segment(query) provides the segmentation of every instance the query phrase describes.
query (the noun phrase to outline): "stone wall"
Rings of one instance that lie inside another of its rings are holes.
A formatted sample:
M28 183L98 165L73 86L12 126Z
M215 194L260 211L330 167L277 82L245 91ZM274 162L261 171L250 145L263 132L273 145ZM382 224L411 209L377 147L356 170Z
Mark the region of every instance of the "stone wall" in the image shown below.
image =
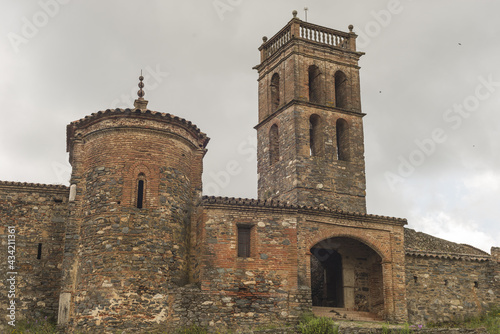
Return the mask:
M193 124L177 117L148 110L107 110L70 124L68 128L68 146L73 171L70 183L76 187L76 196L69 206L71 218L68 224L66 238L68 249L63 263L64 273L61 298L59 322L72 330L86 330L101 332L111 329L127 329L146 330L166 321L175 314L171 306L178 296L178 289L188 283L190 275L190 238L191 216L195 200L201 192L202 158L206 151L204 146L209 140Z
M258 326L262 324L281 323L296 319L301 312L310 309L310 290L305 289L304 296L299 299L296 295L301 294L301 287L298 282L297 235L297 219L293 212L278 208L271 210L263 208L239 206L227 209L229 205L213 203L207 207L205 200L204 205L201 265L201 289L213 295L213 298L225 300L225 307L220 309L219 313L225 313L229 315L231 325L239 324L244 327L246 323ZM251 248L249 257L238 257L238 225L251 226Z
M493 271L495 264L488 260L448 257L435 257L406 255L406 279L409 321L413 323L420 323L448 321L477 315L495 305L499 305L499 289L495 288Z
M258 130L259 199L276 199L293 204L316 206L324 206L334 209L341 209L350 212L366 213L363 132L363 125L360 117L356 115L348 115L306 105L298 104L290 107L274 117L274 120L261 125ZM317 156L310 156L309 129L309 119L312 115L318 115L321 119L321 125L324 135L321 139L324 143L324 150ZM337 145L336 134L336 123L338 119L346 120L350 129L347 139L350 153L349 161L338 160L336 156ZM280 159L272 165L269 160L269 137L270 127L278 123L279 135L279 145Z
M365 194L364 147L360 92L358 60L362 53L349 52L327 44L315 43L293 38L287 45L281 48L255 68L259 71L259 123L256 127L258 135L258 166L259 180L258 189L259 199L265 200L272 199L299 205L322 206L354 212L366 212ZM340 84L345 87L343 94L345 105L339 106L336 86ZM338 73L343 73L342 83L336 82ZM275 152L279 152L279 158L270 159ZM345 123L344 132L340 127L339 122ZM278 137L270 130L277 128ZM279 85L272 79L279 76ZM279 97L279 102L276 107L276 93ZM316 69L312 78L311 67ZM313 118L315 126L310 125Z
M67 200L69 191L67 187L61 186L8 182L0 182L0 232L2 255L0 262L2 276L0 280L0 305L2 317L2 325L6 323L5 318L7 306L11 299L8 297L10 284L5 279L12 277L6 272L16 272L15 279L15 292L16 320L28 318L56 317L57 313L61 273L61 266L64 248L63 238L67 216ZM8 266L8 255L15 255L15 270L11 270ZM15 244L14 254L8 254L8 240L15 240ZM15 230L15 238L9 238L8 226L13 226Z
M403 264L404 254L402 241L404 220L366 215L352 215L329 210L320 210L260 201L223 198L205 198L203 202L203 212L201 227L201 289L216 296L232 297L234 301L232 313L236 314L251 313L256 323L283 322L295 319L301 312L310 311L312 306L311 283L311 251L314 246L329 251L334 249L343 255L343 293L347 296L346 307L351 309L369 310L391 320L406 320ZM238 257L238 225L251 226L251 257Z
M489 334L485 328L471 329L445 328L430 328L424 329L412 330L412 333L421 334ZM383 334L387 332L387 329L377 328L364 328L348 327L346 328L340 328L339 333L342 334ZM391 329L389 333L398 334L405 334L409 332L405 329Z
M442 322L478 315L490 307L500 305L500 261L495 256L494 247L491 255L471 246L451 242L406 228L405 233L406 263L406 280L409 320L413 323Z

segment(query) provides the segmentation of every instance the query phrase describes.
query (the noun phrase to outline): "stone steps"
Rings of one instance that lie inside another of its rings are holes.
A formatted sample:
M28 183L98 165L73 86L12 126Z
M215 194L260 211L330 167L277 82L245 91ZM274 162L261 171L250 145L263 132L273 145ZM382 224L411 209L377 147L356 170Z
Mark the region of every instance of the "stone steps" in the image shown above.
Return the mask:
M313 306L312 308L314 315L319 316L342 320L365 321L371 321L369 322L380 321L384 320L374 313L357 311L353 311L342 308L326 307Z

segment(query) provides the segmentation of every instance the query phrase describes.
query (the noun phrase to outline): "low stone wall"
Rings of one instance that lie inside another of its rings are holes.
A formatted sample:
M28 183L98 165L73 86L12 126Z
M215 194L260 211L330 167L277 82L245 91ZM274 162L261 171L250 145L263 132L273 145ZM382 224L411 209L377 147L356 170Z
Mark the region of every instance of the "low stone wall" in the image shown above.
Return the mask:
M147 304L157 313L149 319L142 319L142 321L119 321L112 314L98 322L91 321L87 322L71 320L66 330L70 333L112 333L124 331L130 333L154 332L158 330L162 333L195 325L207 328L213 333L239 330L241 333L254 333L254 328L265 329L271 326L283 326L292 325L296 323L300 314L305 311L298 306L303 304L302 298L306 297L299 293L277 293L265 299L255 298L248 295L244 297L223 292L214 292L202 291L198 286L188 285L183 287L172 289L168 293L155 295L143 295L140 302ZM255 331L255 333L267 333L265 332Z
M499 265L489 260L445 257L413 256L406 255L406 280L409 322L413 323L444 322L478 315L499 302L498 292L495 285L494 268Z
M173 315L171 319L179 319L173 328L193 325L194 324L223 332L229 329L238 329L245 333L267 333L263 331L256 331L252 328L267 328L271 326L276 326L296 323L300 314L304 312L301 306L301 299L306 297L299 294L282 293L273 295L265 299L253 298L249 295L243 296L233 295L225 293L217 294L213 292L205 292L194 286L189 286L179 289L175 302L171 304ZM271 333L281 333L275 331Z
M489 334L485 328L471 329L447 328L431 328L427 329L411 330L410 333L421 334ZM281 328L257 330L253 330L237 332L243 334L298 334L302 333L294 327L289 327L287 328ZM339 334L385 334L384 329L380 328L370 328L350 327L339 329ZM408 333L406 329L390 329L388 333L395 334L403 334Z
M2 250L0 262L0 305L1 311L0 332L4 323L13 320L17 321L28 318L56 317L58 306L59 286L61 274L60 266L64 250L63 238L65 230L65 222L67 218L67 201L69 189L64 186L9 182L0 182L0 242ZM15 310L6 312L8 306L15 305Z
M484 328L474 329L442 328L432 328L430 329L425 329L413 330L409 333L422 334L432 334L436 333L443 334L488 334L488 331ZM380 328L344 328L339 331L340 334L384 334L384 329ZM408 333L405 329L391 329L388 333L401 334Z

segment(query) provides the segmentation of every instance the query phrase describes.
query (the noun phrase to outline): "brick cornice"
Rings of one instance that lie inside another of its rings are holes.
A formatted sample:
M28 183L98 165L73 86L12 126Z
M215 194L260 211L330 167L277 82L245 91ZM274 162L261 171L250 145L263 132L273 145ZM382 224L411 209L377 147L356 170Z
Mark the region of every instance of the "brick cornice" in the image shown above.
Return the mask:
M99 111L76 121L71 122L67 127L67 150L69 151L71 139L75 137L75 133L76 129L85 128L103 119L122 118L144 118L166 123L175 124L183 128L190 133L193 137L197 139L201 148L205 148L210 139L196 125L191 122L177 116L167 113L163 113L146 109L129 109L131 108L123 109L118 108L116 109L108 109L103 111Z
M454 253L437 252L431 251L423 251L411 249L407 249L405 252L406 255L416 257L434 258L445 259L463 260L470 261L479 261L477 262L490 261L492 256L486 255L483 256L477 255Z
M267 116L267 117L254 127L254 129L257 129L271 120L284 111L291 107L296 105L299 106L311 107L315 108L343 114L352 115L360 117L363 117L367 114L363 113L349 110L335 107L326 106L322 104L319 104L307 101L303 101L294 99L289 102L281 107L273 113Z
M357 62L360 57L364 55L364 52L354 51L349 50L341 48L335 46L327 45L310 40L306 40L299 38L295 37L291 37L290 41L285 45L284 45L280 51L275 53L271 56L252 68L260 72L264 68L271 63L284 54L287 50L296 46L301 45L308 47L308 48L312 46L318 50L326 50L326 52L340 52L344 54L348 54L354 56ZM307 57L316 58L314 55L294 50L286 57L296 54L299 54ZM342 63L341 64L348 66L352 66L357 68L361 68L357 65ZM334 63L341 63L331 60L327 60Z
M347 67L353 68L358 70L361 68L359 65L351 64L339 61L332 59L326 59L322 57L305 53L300 51L291 51L282 57L279 62L276 62L276 64L266 67L266 71L262 71L260 65L255 66L251 69L259 70L259 78L256 80L258 81L262 80L266 75L274 71L278 67L280 63L295 55L299 55L307 58L319 60L328 62L328 63L340 65ZM292 45L285 47L284 51L285 50L294 46ZM271 57L277 57L276 55Z
M0 190L15 191L32 191L53 193L66 195L69 191L69 187L64 185L39 184L39 183L16 182L6 181L0 181Z
M221 208L240 211L241 210L253 210L269 212L270 211L287 211L291 214L306 214L319 216L323 216L360 221L373 222L403 226L407 224L407 219L375 215L325 208L327 207L317 207L298 205L293 205L283 202L272 200L264 200L228 197L203 196L200 206L208 208Z

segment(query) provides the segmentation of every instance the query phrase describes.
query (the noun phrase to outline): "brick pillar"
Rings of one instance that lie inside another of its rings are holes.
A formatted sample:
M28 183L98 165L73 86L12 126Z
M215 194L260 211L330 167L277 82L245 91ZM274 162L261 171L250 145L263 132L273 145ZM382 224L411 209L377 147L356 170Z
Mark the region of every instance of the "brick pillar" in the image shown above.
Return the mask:
M395 320L394 300L393 279L393 273L392 262L385 261L382 264L383 279L384 299L384 304L386 320Z

